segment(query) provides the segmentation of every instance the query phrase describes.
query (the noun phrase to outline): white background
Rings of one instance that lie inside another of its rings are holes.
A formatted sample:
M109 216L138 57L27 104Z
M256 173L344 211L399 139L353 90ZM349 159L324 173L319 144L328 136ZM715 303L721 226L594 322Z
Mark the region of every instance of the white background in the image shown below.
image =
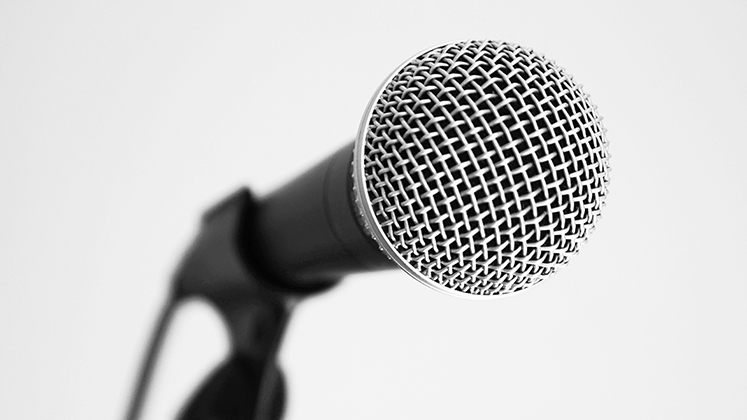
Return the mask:
M650 1L607 3L596 1L293 1L24 1L0 1L0 419L121 419L144 347L173 269L205 209L243 184L263 195L352 139L370 96L389 72L414 53L438 43L467 38L501 39L532 47L557 61L580 81L605 118L613 161L611 195L604 216L585 248L554 278L522 294L488 302L460 300L433 292L398 271L352 276L337 288L300 305L288 329L280 357L290 385L286 419L747 419L747 276L744 268L746 235L747 3L743 1ZM189 393L228 350L220 319L204 304L192 303L180 312L166 346L146 414L151 419L170 418Z

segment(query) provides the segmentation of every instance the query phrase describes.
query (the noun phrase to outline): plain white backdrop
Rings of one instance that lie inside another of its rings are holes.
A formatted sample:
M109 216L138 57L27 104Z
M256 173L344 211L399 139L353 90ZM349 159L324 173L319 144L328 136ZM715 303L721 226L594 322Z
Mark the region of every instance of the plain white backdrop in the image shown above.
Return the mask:
M438 43L467 38L501 39L532 47L557 61L580 81L605 118L613 161L611 195L601 223L582 252L553 278L522 294L487 302L468 301L437 294L397 271L350 276L340 287L302 303L294 315L282 347L281 360L288 382L287 420L314 419L747 419L747 278L744 267L746 249L747 157L747 4L743 1L404 1L82 1L4 1L0 3L0 419L121 419L144 347L174 267L195 232L202 211L243 184L261 196L352 139L369 98L384 78L410 55ZM225 354L228 344L219 318L205 304L191 303L179 313L165 347L146 413L149 419L171 418L188 394Z

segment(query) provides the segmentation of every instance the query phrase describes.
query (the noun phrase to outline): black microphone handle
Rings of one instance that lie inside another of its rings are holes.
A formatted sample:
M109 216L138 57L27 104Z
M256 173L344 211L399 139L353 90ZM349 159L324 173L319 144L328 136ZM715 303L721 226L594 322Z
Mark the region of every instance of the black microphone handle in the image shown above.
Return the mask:
M353 181L352 168L354 143L351 142L323 161L277 190L260 199L254 215L250 220L245 237L253 254L259 257L255 262L261 270L271 274L274 279L297 286L306 286L338 279L344 275L356 272L396 268L396 264L390 260L361 224L353 195Z

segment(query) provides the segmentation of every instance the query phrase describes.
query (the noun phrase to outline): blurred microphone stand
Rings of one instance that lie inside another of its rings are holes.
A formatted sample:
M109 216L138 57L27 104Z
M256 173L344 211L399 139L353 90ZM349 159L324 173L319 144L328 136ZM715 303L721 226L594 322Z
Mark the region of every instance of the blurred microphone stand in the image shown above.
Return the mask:
M284 282L263 271L256 243L252 241L253 219L257 203L247 189L241 189L208 211L203 217L200 231L177 269L169 298L158 320L145 355L131 399L126 419L133 420L139 417L161 344L175 307L187 298L199 297L208 301L219 311L229 329L231 350L229 356L202 384L176 417L181 420L278 420L282 415L285 402L285 389L281 371L277 365L276 356L283 333L294 305L304 297L328 289L337 283L337 279L322 281L318 285L292 288L282 286Z

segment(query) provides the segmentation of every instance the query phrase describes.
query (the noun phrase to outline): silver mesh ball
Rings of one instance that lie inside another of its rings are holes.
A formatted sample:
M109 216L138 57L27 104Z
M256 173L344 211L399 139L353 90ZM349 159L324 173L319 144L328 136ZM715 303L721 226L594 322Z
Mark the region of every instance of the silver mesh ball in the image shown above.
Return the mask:
M419 281L442 291L468 297L498 296L522 290L547 278L568 262L592 232L606 198L609 179L608 144L600 118L588 97L564 70L536 52L514 44L492 41L463 41L435 47L409 60L390 76L370 104L357 139L354 166L355 195L365 226L389 257Z

